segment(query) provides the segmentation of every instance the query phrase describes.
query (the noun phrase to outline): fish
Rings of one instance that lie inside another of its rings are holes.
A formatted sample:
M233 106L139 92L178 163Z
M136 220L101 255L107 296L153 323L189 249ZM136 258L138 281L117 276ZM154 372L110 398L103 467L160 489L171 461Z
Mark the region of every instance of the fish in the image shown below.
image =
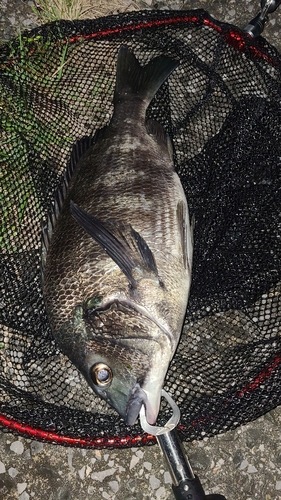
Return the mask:
M44 227L42 248L43 290L47 314L53 336L61 350L81 372L94 392L116 410L127 425L134 425L143 404L148 423L155 424L159 412L161 393L167 371L179 341L186 311L191 280L193 244L192 230L185 193L174 167L174 151L171 139L160 123L147 117L147 108L160 87L177 68L179 62L165 55L156 56L143 66L126 45L120 45L117 57L113 110L109 124L96 132L94 140L86 139L74 151L63 185L56 196L53 208Z

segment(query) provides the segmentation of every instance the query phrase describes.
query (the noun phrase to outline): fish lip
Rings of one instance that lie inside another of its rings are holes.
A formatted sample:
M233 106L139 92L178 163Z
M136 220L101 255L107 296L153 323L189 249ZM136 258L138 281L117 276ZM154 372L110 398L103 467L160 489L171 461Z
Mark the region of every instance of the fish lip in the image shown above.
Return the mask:
M142 405L145 405L145 410L147 422L151 425L155 425L159 411L159 404L156 411L151 404L148 392L144 389L142 389L138 383L137 383L133 389L129 400L127 405L125 417L125 421L127 425L134 425L139 415Z
M142 389L138 383L137 383L134 388L133 388L126 408L125 421L127 425L134 425L139 415L140 410L143 404L146 405L147 400L147 396L146 392Z

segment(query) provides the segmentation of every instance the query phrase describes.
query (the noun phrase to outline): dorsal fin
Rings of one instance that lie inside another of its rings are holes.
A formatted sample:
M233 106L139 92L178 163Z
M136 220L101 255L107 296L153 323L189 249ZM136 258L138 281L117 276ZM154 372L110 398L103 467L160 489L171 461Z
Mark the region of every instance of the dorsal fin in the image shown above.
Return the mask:
M133 288L137 288L137 282L133 274L133 270L138 268L141 278L145 277L152 274L158 278L157 268L153 254L145 241L139 233L133 229L131 225L117 222L103 222L77 206L72 200L69 206L72 214L76 221L106 252L118 266L125 275Z
M77 164L87 151L96 141L96 135L93 137L84 137L74 144L71 153L66 169L64 173L59 187L55 195L46 220L44 224L42 224L42 239L41 262L42 272L44 269L47 253L56 223L64 203L67 193L69 185L75 171Z

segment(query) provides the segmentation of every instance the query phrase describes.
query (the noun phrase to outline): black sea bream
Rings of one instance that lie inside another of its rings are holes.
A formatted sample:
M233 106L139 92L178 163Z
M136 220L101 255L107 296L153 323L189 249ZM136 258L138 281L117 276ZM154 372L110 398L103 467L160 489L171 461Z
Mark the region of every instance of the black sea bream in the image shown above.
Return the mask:
M94 391L105 400L130 424L134 423L144 403L147 421L152 424L156 421L159 410L161 391L169 364L179 341L187 304L191 278L192 252L192 241L186 197L173 164L173 154L171 141L160 124L152 120L146 120L146 109L160 86L179 64L167 56L156 57L142 67L132 52L122 45L118 54L113 116L108 126L97 135L97 139L76 166L51 235L49 231L45 231L43 250L43 288L48 315L54 336L61 349L83 374Z

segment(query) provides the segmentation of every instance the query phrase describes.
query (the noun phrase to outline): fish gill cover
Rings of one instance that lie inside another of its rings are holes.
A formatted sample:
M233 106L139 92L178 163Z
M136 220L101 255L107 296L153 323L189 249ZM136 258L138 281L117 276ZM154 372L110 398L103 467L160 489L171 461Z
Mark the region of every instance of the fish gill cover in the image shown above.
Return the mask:
M281 194L280 163L281 159L280 126L280 55L263 39L252 40L235 27L215 21L204 11L174 12L154 11L118 15L93 21L55 22L34 30L2 47L0 56L1 184L0 199L1 221L0 244L0 423L4 429L63 444L82 446L128 446L153 442L153 437L144 435L138 424L128 427L120 417L93 393L80 373L62 353L53 338L46 312L41 283L42 228L58 189L61 185L73 144L108 124L112 115L117 55L121 44L129 47L143 66L160 54L180 62L176 71L160 88L147 110L147 117L160 123L173 141L175 166L185 191L191 216L195 219L193 272L190 296L181 339L165 380L165 388L179 404L181 411L180 430L183 438L189 440L226 431L261 415L281 403L280 377L281 363L280 323L281 314L280 291L280 210ZM168 411L164 404L160 409L159 423L164 422Z

